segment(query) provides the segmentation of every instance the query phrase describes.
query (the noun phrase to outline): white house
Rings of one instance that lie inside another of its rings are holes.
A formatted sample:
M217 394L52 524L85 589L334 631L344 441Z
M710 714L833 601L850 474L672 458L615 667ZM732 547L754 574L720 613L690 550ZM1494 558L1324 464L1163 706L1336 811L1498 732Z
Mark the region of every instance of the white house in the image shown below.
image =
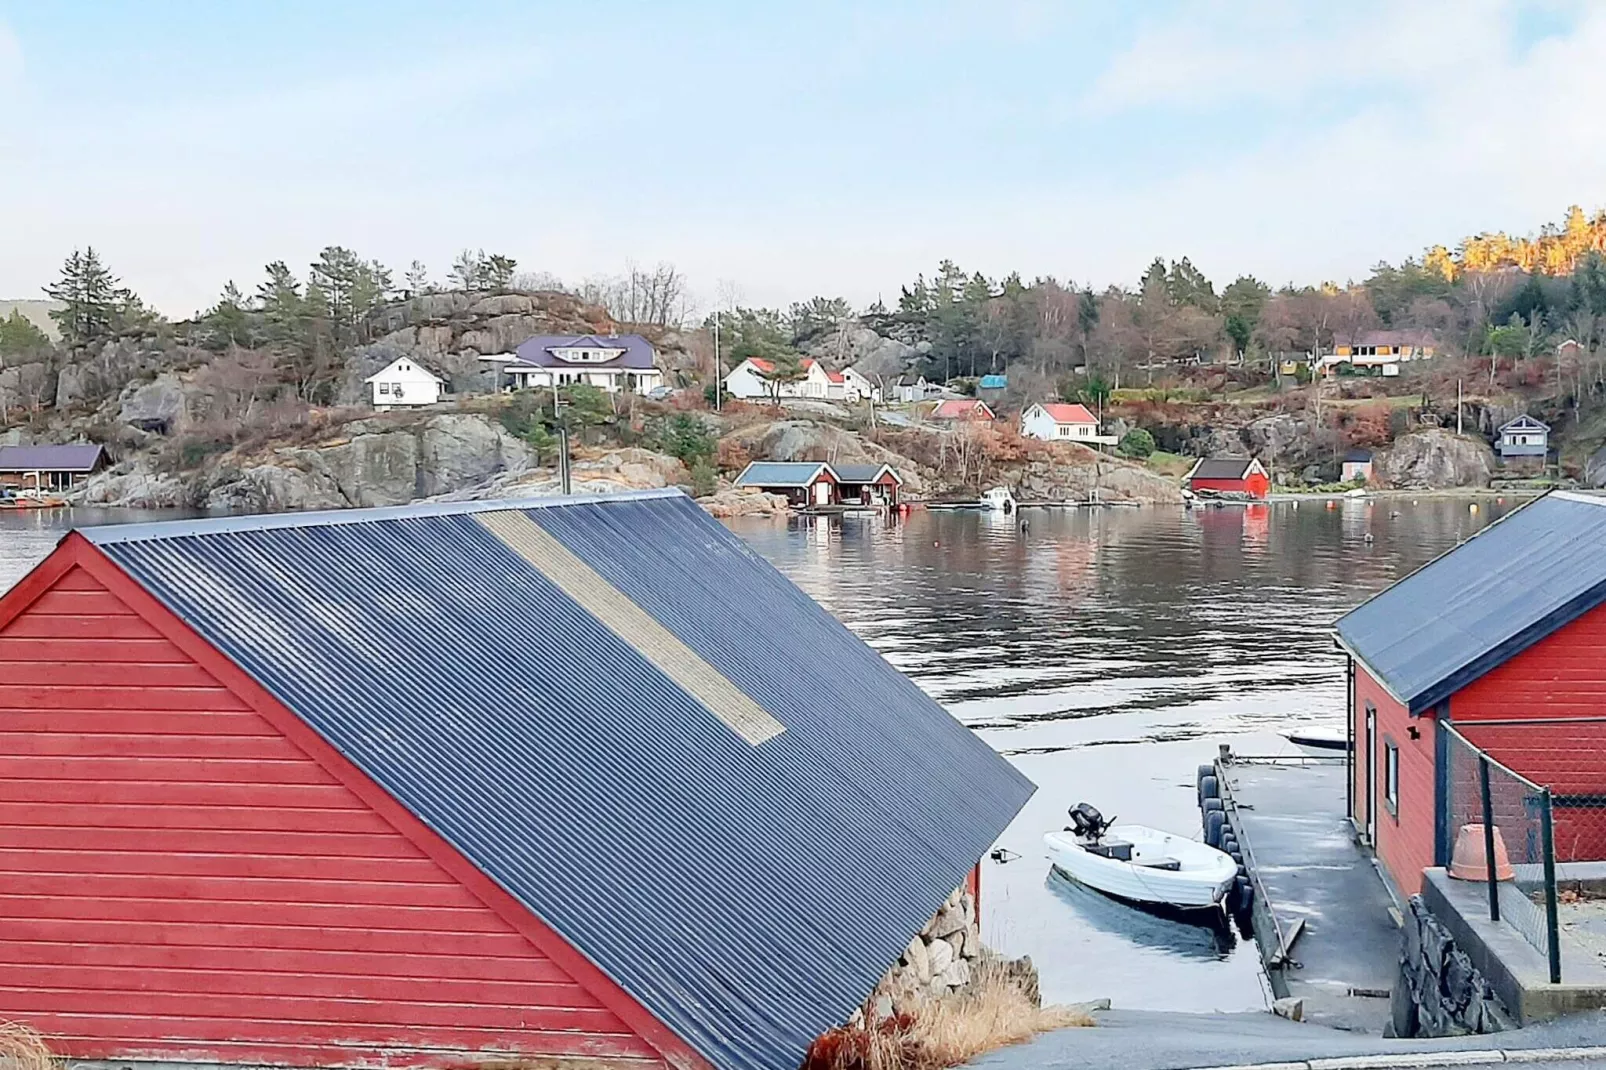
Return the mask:
M384 410L399 406L422 406L438 402L445 382L409 357L403 357L396 360L374 375L365 380L371 387L372 402L376 408Z
M869 400L879 404L882 400L882 390L873 380L850 366L842 371L844 381L846 400L850 401Z
M518 345L512 361L502 362L502 374L513 389L579 385L593 386L611 393L620 392L646 394L664 383L663 376L657 367L655 347L640 334L623 335L551 335L535 336Z
M1021 430L1023 435L1047 441L1072 441L1088 445L1116 443L1114 436L1100 436L1098 420L1084 405L1071 403L1032 404L1021 416Z
M897 399L900 403L907 404L919 403L933 398L943 396L945 392L944 386L927 381L923 376L905 375L899 379L896 387Z
M850 382L849 373L831 371L815 358L806 358L799 362L805 376L796 382L775 383L774 379L777 369L776 363L756 356L741 361L725 378L726 391L733 397L742 399L761 398L806 398L826 400L855 400L879 391L868 378L856 372L850 374L856 378Z

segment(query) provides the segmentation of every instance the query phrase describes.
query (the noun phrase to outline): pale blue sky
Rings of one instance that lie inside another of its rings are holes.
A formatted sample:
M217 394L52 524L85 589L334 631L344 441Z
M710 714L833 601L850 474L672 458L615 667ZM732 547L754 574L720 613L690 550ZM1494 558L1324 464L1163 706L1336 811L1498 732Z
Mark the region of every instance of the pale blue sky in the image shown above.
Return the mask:
M1606 3L1562 0L1383 0L1342 3L809 2L268 2L0 0L0 297L34 296L72 246L93 242L129 283L171 316L190 315L231 278L250 288L270 258L301 267L325 244L340 243L400 268L416 256L440 273L460 247L483 247L569 279L667 259L684 269L705 308L725 282L747 303L779 303L827 292L865 304L948 256L969 269L1132 284L1153 256L1190 257L1219 282L1248 271L1274 282L1343 279L1479 228L1533 230L1572 203L1606 206Z

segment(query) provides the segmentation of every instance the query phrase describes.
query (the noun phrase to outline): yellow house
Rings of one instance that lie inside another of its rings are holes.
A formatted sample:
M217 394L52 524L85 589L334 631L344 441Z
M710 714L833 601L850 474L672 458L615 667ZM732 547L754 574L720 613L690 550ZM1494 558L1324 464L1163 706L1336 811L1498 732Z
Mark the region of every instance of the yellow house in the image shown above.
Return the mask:
M1435 352L1434 339L1424 332L1414 331L1372 331L1359 334L1351 344L1336 344L1332 355L1352 363L1367 364L1391 363L1432 357Z

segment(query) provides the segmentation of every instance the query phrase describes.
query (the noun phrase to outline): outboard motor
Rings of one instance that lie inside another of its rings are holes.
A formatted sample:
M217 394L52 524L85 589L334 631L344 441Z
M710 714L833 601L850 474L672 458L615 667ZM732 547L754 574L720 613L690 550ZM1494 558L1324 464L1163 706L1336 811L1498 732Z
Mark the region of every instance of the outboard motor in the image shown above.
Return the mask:
M1107 828L1108 824L1103 818L1101 813L1090 804L1083 802L1069 809L1073 832L1079 837L1096 842Z

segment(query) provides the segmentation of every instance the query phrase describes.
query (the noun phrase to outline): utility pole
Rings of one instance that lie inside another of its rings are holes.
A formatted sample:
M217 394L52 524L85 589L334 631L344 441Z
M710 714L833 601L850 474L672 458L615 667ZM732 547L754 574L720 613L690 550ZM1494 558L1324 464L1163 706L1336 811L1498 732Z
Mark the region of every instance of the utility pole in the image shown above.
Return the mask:
M1462 380L1458 378L1457 385L1457 397L1456 432L1459 436L1463 431L1463 424L1462 409L1463 401Z
M714 311L714 330L713 334L714 342L716 373L714 386L715 392L714 407L716 412L721 411L723 386L722 381L722 367L720 351L720 313L717 307Z

